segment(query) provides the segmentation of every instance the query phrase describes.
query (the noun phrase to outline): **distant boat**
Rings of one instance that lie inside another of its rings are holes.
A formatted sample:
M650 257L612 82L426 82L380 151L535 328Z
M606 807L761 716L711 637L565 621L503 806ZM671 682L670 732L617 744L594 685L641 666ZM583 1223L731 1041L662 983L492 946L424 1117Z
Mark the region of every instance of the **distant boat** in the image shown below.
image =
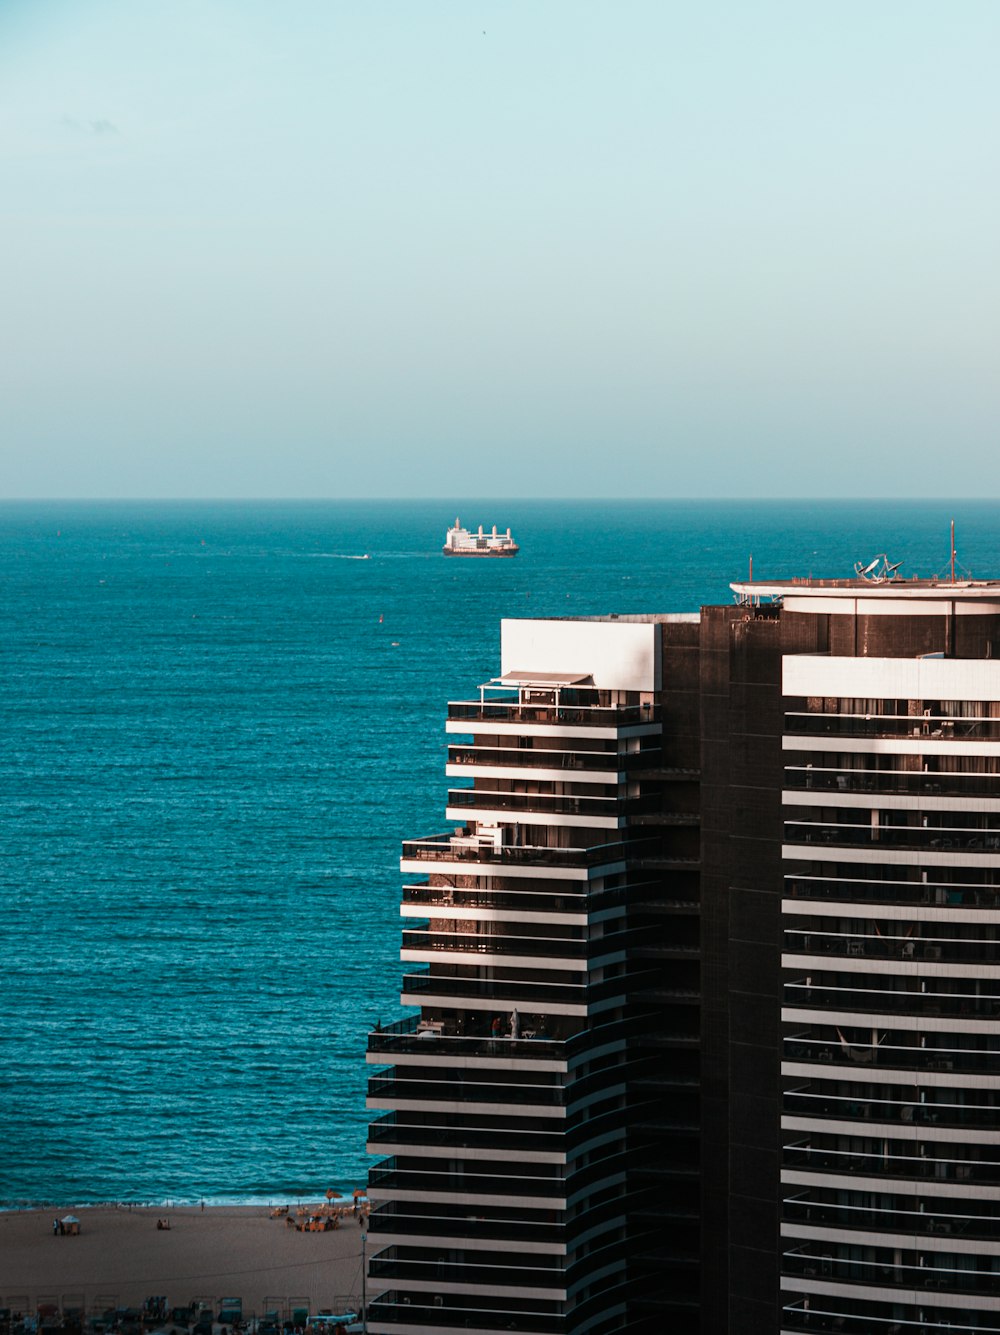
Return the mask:
M495 524L490 534L485 534L482 524L478 529L478 533L474 534L460 525L460 520L456 518L455 525L447 531L443 554L447 556L474 557L513 557L519 552L519 545L512 539L510 527L504 534L498 532Z

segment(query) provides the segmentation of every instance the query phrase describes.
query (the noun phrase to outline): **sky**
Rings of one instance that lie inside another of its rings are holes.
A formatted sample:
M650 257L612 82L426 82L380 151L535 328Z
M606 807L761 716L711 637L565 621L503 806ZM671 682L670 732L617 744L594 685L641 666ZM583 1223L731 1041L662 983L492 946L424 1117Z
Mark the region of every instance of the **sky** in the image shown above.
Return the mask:
M0 0L0 218L4 258L0 300L0 497L417 497L1000 496L1000 273L1000 7L991 0L842 0L837 5L740 0L142 0Z

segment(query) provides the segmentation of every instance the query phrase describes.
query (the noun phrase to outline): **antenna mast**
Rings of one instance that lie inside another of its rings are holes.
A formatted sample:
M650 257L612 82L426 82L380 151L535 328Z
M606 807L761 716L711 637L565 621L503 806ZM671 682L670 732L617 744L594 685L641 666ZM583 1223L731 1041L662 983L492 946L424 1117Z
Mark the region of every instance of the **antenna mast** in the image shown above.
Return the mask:
M950 525L951 539L950 543L951 557L951 583L955 584L955 522L953 518Z

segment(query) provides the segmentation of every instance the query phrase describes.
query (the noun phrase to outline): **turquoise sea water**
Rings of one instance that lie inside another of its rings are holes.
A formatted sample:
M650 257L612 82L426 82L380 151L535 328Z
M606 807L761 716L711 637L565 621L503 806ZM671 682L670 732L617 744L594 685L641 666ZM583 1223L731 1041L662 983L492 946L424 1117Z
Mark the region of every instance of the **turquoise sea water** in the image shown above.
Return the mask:
M744 577L752 551L755 576L850 575L854 561L885 551L911 575L947 570L950 518L957 518L959 562L977 576L1000 576L999 507L993 503L556 503L450 501L439 503L30 503L0 505L0 570L3 727L0 745L0 1202L278 1199L361 1183L365 1174L365 1031L399 1015L399 839L444 829L444 706L497 672L500 617L694 610L703 602L730 601L729 580ZM512 525L523 551L514 562L446 561L438 551L457 510L464 522Z

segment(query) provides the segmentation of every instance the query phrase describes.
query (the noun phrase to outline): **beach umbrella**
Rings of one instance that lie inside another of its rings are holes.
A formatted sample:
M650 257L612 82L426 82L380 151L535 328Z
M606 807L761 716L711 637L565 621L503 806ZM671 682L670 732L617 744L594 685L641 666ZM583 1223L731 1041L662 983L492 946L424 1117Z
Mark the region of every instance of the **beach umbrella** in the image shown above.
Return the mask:
M79 1219L75 1215L69 1214L61 1219L62 1224L79 1224Z

